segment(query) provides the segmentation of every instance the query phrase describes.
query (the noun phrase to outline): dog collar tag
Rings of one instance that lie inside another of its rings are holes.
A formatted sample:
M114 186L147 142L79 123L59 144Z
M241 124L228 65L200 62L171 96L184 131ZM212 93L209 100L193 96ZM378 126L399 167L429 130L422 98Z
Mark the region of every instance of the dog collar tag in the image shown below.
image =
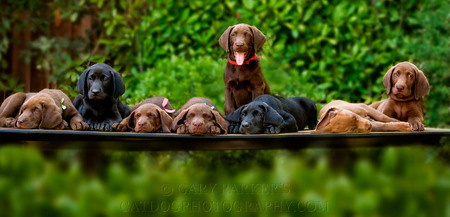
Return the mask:
M61 98L61 107L63 111L67 108L63 103L64 103L64 98Z

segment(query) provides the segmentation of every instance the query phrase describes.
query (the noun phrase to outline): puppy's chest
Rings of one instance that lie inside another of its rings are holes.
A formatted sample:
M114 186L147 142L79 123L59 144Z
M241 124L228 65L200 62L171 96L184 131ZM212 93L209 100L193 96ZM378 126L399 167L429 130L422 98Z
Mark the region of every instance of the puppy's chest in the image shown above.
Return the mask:
M399 120L404 121L408 121L408 118L413 115L417 115L422 112L421 111L416 102L397 102L395 106L393 106L394 110L393 111L392 117Z

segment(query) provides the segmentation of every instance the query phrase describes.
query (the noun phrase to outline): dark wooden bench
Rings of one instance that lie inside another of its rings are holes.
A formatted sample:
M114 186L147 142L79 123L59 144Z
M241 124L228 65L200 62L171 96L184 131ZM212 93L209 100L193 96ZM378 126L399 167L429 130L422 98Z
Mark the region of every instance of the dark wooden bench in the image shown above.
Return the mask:
M249 135L216 135L218 136L204 135L150 134L142 134L127 132L103 132L85 131L85 132L66 130L29 130L5 128L0 128L0 145L14 144L15 145L33 145L45 150L68 149L97 150L227 150L250 149L295 149L325 147L333 148L348 147L370 147L391 146L412 145L416 144L427 145L439 145L441 138L450 136L450 129L427 128L422 132L375 132L363 134L324 134L320 135L312 134L308 131L300 131L296 133L291 133L272 135L265 134Z

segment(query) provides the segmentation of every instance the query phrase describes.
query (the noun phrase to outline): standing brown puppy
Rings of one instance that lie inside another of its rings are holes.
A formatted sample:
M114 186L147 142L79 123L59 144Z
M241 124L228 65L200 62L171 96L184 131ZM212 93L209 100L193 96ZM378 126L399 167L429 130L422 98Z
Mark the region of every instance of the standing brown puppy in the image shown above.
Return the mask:
M258 29L256 27L245 24L238 24L233 26L228 27L226 31L222 34L219 40L219 45L229 53L228 60L224 73L225 91L225 115L230 114L238 108L249 103L258 96L264 94L270 94L270 89L260 69L259 58L256 53L263 45L266 39L262 32Z
M395 118L401 121L406 121L410 123L414 131L424 131L424 120L423 116L424 114L422 106L422 97L428 93L430 89L429 84L423 72L420 70L413 64L409 62L401 62L388 70L383 79L383 84L387 89L388 99L369 105L374 108L375 108L388 116Z

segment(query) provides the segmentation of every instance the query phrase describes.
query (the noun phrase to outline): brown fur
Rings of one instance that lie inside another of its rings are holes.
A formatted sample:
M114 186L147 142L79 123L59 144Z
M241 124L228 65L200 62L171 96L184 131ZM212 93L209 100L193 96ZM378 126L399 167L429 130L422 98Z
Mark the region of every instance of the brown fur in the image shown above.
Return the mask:
M424 131L424 112L422 106L422 97L428 93L430 89L428 81L422 71L418 69L415 65L409 62L401 62L388 70L383 79L383 84L387 89L388 99L375 103L370 106L390 117L396 118L401 121L405 121L409 122L415 131Z
M70 98L61 91L52 89L45 89L37 93L16 93L7 98L2 104L0 108L0 127L14 127L26 129L32 129L36 128L43 129L66 129L70 125L71 129L76 130L84 130L88 129L88 125L83 120L81 116L71 102ZM61 99L65 99L63 103L61 103ZM63 104L67 108L63 109Z
M238 65L234 65L228 62L227 63L224 74L225 90L225 114L228 115L243 105L247 104L260 95L265 94L270 94L269 86L264 77L261 71L259 60L252 60L248 64ZM245 52L245 59L246 61L253 57L264 44L266 39L262 32L258 29L256 27L245 24L238 24L233 26L228 27L226 31L222 34L219 40L220 46L229 53L229 57L232 61L236 61L235 52Z
M212 109L211 106L214 106L210 100L203 98L195 97L186 102L178 111L174 119L172 126L172 130L180 134L219 134L223 133L226 134L228 130L228 122L224 118L223 114L220 113L216 108ZM202 103L205 102L206 104Z
M165 107L161 106L165 97L152 97L141 102L133 107L129 116L125 118L119 123L113 124L113 128L117 131L124 131L131 130L138 133L170 133L170 128L172 124L173 120L171 114L169 114L163 109L173 110L173 108L169 101Z
M331 102L321 109L320 114L320 120L315 131L311 131L312 134L332 133L367 133L373 131L395 131L408 132L413 130L408 122L401 122L395 119L389 117L369 106L361 103L350 103L343 101L337 100Z

